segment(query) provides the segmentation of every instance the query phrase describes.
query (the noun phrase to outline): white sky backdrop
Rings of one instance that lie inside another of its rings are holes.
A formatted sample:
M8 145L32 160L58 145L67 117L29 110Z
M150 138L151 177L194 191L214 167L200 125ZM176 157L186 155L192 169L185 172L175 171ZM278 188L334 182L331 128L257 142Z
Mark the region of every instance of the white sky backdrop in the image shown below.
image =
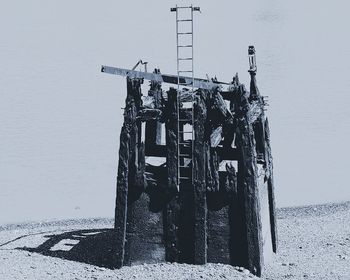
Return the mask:
M141 58L149 62L149 69L159 67L163 73L176 73L175 15L168 10L176 1L113 1L65 0L37 1L2 0L0 13L0 223L45 219L102 216L113 216L119 135L126 90L125 79L100 73L100 64L130 68ZM237 71L242 81L249 85L247 46L254 43L257 51L258 82L261 93L270 97L269 114L275 170L277 206L285 206L349 200L348 168L350 131L349 88L350 41L348 37L349 20L348 16L349 4L344 0L328 2L312 0L252 1L192 1L201 6L202 14L195 14L195 76L216 75L219 80L229 81ZM187 0L177 4L191 4Z

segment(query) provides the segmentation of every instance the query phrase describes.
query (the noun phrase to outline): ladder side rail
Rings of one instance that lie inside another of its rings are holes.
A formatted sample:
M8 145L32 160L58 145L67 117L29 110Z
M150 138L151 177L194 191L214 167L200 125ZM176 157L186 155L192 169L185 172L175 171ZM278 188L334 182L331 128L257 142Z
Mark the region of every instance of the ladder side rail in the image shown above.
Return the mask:
M192 49L191 47L192 57L192 62L191 60L192 68L192 100L191 104L192 108L192 148L192 155L191 153L192 159L192 176L191 174L192 182L192 186L194 182L193 180L194 168L194 125L194 117L195 119L194 112L194 51L193 44L194 46L194 41L193 36L194 38L193 29L193 8L191 4L191 30L192 34L191 37L191 41Z

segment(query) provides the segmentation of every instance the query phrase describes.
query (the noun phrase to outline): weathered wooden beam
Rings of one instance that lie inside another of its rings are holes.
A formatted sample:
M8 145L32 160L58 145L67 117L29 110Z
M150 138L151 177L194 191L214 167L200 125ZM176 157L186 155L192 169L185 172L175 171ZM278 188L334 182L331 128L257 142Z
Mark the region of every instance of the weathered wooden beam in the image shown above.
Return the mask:
M225 184L224 188L226 193L230 193L237 194L237 176L236 171L232 163L226 163L226 172L227 170Z
M177 99L177 91L172 88L168 92L168 99L166 111L167 111L168 117L165 124L166 128L166 141L167 157L168 179L168 188L177 192L178 190L178 140L178 125L177 118L178 120Z
M154 96L142 96L142 107L146 109L154 109L155 107L155 100Z
M194 96L195 94L188 90L181 90L180 93L180 102L184 103L185 102L190 102L194 100L195 96Z
M262 100L254 100L250 102L252 103L251 104L250 109L248 113L248 118L250 123L252 123L256 122L258 118L262 115L263 111L263 105L261 101Z
M167 183L167 168L163 165L159 166L155 166L150 164L146 164L145 169L145 173L147 184L150 186L157 187L159 188L165 186Z
M207 111L203 96L196 96L196 101L194 107L195 120L194 123L195 138L194 143L193 166L194 164L193 173L194 201L194 211L195 215L194 224L195 239L194 250L194 264L206 264L207 260L207 216L206 193L206 180L205 171L206 161L205 152L207 144L205 144L205 124L207 116Z
M137 119L138 111L140 110L142 101L141 100L141 86L142 80L138 79L131 79L127 78L127 94L130 98L130 102L126 105L127 114L129 119L128 124L130 127L130 141L129 150L130 154L129 165L129 189L136 189L138 192L144 189L145 186L142 182L142 180L137 180L137 178L142 178L144 170L139 168L139 150L141 146L141 121Z
M205 145L206 151L206 183L207 191L210 192L218 192L220 188L219 166L219 160L218 155L217 148L211 148L209 144Z
M138 172L138 163L136 154L139 152L137 148L139 126L136 124L137 106L140 106L141 100L140 83L142 82L138 80L132 80L128 78L127 81L127 90L126 105L124 111L124 121L121 132L120 137L119 159L118 164L117 187L115 214L116 252L114 262L115 267L119 268L124 264L125 250L126 234L129 187L137 185L136 178L141 176L140 172ZM130 179L131 176L132 182Z
M211 91L211 96L209 102L209 107L210 109L208 113L210 116L210 123L211 121L213 127L215 127L219 125L224 123L226 121L233 118L233 117L225 101L222 96L218 90L219 89L214 89L216 90Z
M222 160L238 160L239 158L239 152L237 148L225 147L217 146L215 149L219 158ZM150 149L146 151L146 156L159 157L164 157L164 156L167 152L167 145L155 145L155 146L148 148ZM185 154L186 153L190 152L190 151L190 146L182 148Z
M271 233L273 250L276 254L278 247L278 238L276 213L275 198L274 190L273 169L273 160L271 151L270 136L270 132L269 125L267 117L264 124L265 130L265 137L267 160L267 169L269 170L268 179L267 184L268 182L269 211L270 217Z
M149 109L153 109L158 111L147 111L147 113L144 111L147 114L151 113L153 119L146 122L145 129L145 149L146 153L150 149L155 145L161 144L162 138L162 125L159 121L161 114L158 110L162 110L164 106L164 101L162 96L162 92L161 83L155 81L151 81L150 85L150 89L147 97L152 102L148 102ZM159 69L155 69L154 73L160 73ZM145 107L145 99L143 104ZM143 108L146 109L148 108Z
M256 77L256 71L249 71L251 77L250 86L250 90L249 101L258 100L260 96L260 94L259 90L257 86Z
M157 73L151 73L145 72L126 69L114 67L106 66L101 66L101 72L106 73L134 78L145 79L153 81L174 84L178 84L179 81L182 84L189 84L190 86L193 81L193 87L197 88L206 89L211 89L218 86L220 84L228 84L223 82L215 81L215 82L202 79L183 76L178 77L177 75L168 75Z
M232 148L235 137L237 126L237 120L235 119L228 119L223 125L222 133L223 139L223 147L224 149L228 149Z
M126 229L127 213L128 180L129 153L129 145L130 137L128 125L124 124L122 128L120 136L119 159L118 165L117 186L116 202L115 211L115 219L114 226L116 234L115 235L116 240L115 247L116 251L114 256L113 265L114 267L119 268L123 266L125 250Z
M162 117L162 111L158 109L143 109L139 111L138 114L137 118L142 122L149 121L153 120L160 121ZM148 131L150 129L149 126L147 127Z
M172 88L167 92L168 98L166 108L168 115L165 125L166 127L166 138L167 176L168 178L167 189L169 196L169 201L165 209L165 238L166 256L166 260L170 262L176 262L179 256L178 225L179 214L180 208L178 202L178 146L178 123L177 121L178 117L177 108L178 104L177 99L177 91L173 88Z
M245 220L245 227L247 239L247 268L253 273L260 277L263 269L263 249L262 228L260 208L260 200L258 190L257 175L257 166L255 144L253 128L246 113L249 111L249 103L245 100L246 96L240 96L238 105L241 117L238 121L238 129L239 147L242 157L239 163L239 168L238 172L240 173L238 187L243 190L244 198Z
M222 139L222 126L219 126L213 130L210 136L210 144L211 148L213 148L217 147L220 143Z
M135 186L137 186L139 192L145 190L146 186L145 167L145 146L144 142L139 141L138 144L138 162L137 171L135 177Z

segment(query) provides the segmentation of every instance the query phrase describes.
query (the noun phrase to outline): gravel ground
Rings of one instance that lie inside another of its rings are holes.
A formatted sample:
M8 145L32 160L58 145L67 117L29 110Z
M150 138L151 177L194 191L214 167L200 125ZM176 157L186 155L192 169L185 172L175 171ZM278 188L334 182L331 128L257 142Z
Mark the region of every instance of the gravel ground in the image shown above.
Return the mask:
M44 255L26 250L20 250L15 248L34 248L44 243L51 236L66 232L79 231L81 237L101 231L100 229L111 228L113 219L85 219L64 221L33 223L0 226L0 279L8 280L13 279L103 279L137 279L142 280L165 279L257 279L246 270L220 264L210 264L202 266L162 263L164 264L141 265L114 270L90 264ZM284 208L278 210L279 251L267 265L262 279L350 279L350 202L346 203L311 206L295 208ZM76 244L72 243L69 248L59 247L55 248L59 250L71 250Z

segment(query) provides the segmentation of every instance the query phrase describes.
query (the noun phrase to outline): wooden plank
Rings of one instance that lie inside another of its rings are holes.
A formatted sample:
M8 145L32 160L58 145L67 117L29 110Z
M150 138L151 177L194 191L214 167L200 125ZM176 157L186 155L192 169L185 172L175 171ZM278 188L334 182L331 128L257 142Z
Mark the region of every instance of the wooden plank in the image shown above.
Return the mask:
M127 243L129 254L125 260L124 265L135 265L147 263L154 263L165 262L165 249L163 239L163 225L162 212L153 212L150 208L152 198L152 194L142 193L140 197L135 201L133 202L133 206L128 210L128 214L132 217L127 228Z
M222 126L219 126L213 130L210 136L210 144L211 148L213 148L217 147L220 143L222 139Z
M114 226L116 234L115 235L116 240L115 247L116 251L115 253L115 257L113 261L114 267L119 268L123 266L125 250L126 229L127 213L128 180L129 153L129 145L130 135L127 126L123 125L120 136L119 160L118 164L117 187L116 203L115 212L115 221Z
M140 191L144 191L146 187L145 167L145 146L144 142L139 142L138 145L138 162L137 171L135 177L135 185L139 192Z
M260 96L259 90L257 86L256 77L256 71L249 71L251 77L250 86L250 90L249 101L258 100Z
M101 72L111 74L129 77L132 78L145 79L153 81L174 84L178 84L178 79L181 84L187 84L191 86L193 80L193 87L198 88L205 89L209 90L216 87L220 84L227 84L218 81L214 82L203 79L189 77L183 76L178 77L177 75L168 75L157 73L152 73L132 70L114 67L106 66L101 66Z
M166 149L168 176L168 186L170 190L178 192L178 183L177 179L178 175L178 139L177 141L178 133L178 127L177 118L178 120L177 111L177 91L172 88L168 92L168 102L166 110L168 114L168 118L165 123L166 129Z
M249 104L247 101L242 90L238 103L238 113L243 117L238 120L239 138L239 147L242 157L239 163L239 168L240 178L239 183L244 195L245 223L245 227L247 239L247 268L255 275L261 276L263 268L263 251L262 228L260 212L260 200L259 198L257 178L258 177L257 170L256 152L253 128L246 113L249 111Z
M117 189L115 213L116 248L116 252L114 262L115 267L120 268L124 264L126 256L128 254L126 244L127 221L128 219L129 195L137 190L139 192L143 190L145 181L144 178L144 158L139 159L140 155L142 155L144 151L139 152L140 134L140 122L136 122L137 111L141 104L141 85L142 81L138 80L132 80L127 77L127 93L126 102L124 113L124 121L120 137L120 143L118 169L117 182Z
M197 96L194 108L195 120L194 125L195 137L194 146L193 163L194 167L193 171L194 197L194 210L195 214L194 227L195 234L194 255L194 264L206 264L207 260L207 216L206 193L206 176L205 171L206 163L205 150L209 148L209 144L205 143L205 124L207 116L207 111L203 96Z
M263 103L261 99L257 100L252 100L251 103L250 109L248 113L249 122L252 123L256 122L261 116L263 113Z
M169 197L169 201L165 209L165 238L166 256L166 260L170 262L176 262L179 256L178 243L178 221L180 208L178 202L178 151L177 138L178 132L177 117L178 119L177 110L177 91L173 88L172 88L167 92L168 98L166 108L168 115L165 125L166 125L166 137L167 175L168 178L167 189Z
M159 117L156 119L147 121L145 127L145 148L146 154L149 149L151 149L155 145L159 145L161 144L162 136L162 130L161 132L162 124L158 121ZM151 83L149 92L147 97L152 99L152 103L147 105L152 109L157 110L161 110L163 106L162 93L161 83L153 81ZM159 70L155 70L154 73L159 73Z
M236 171L232 163L226 163L226 175L225 186L224 188L226 193L238 194L237 193L237 176Z
M130 128L129 158L129 171L128 175L129 185L129 191L133 189L145 188L137 184L136 178L143 175L137 173L143 170L139 170L139 163L138 159L139 151L139 146L141 139L141 122L137 120L137 115L142 103L141 98L141 85L142 81L138 79L131 79L127 78L127 100L124 114L126 119L125 122Z
M224 147L219 146L215 148L215 150L219 158L222 160L238 160L239 158L239 151L236 149L238 148ZM165 154L166 156L167 150L167 145L154 145L153 147L149 147L149 148L146 152L146 156L155 157L164 157ZM188 153L191 150L189 146L188 147L184 147L182 148L184 153Z
M216 127L231 119L233 119L233 117L225 101L217 88L216 90L211 91L211 95L208 104L209 102L210 121L212 124L212 126Z
M273 252L277 254L278 244L278 238L276 213L275 198L274 192L273 169L273 160L271 151L270 136L270 132L269 125L267 117L264 124L265 130L265 141L266 145L267 163L267 169L269 170L268 179L268 187L269 207L270 221Z
M206 151L206 188L208 192L218 192L220 188L219 167L219 160L217 150L216 148L211 148L210 145L205 145Z
M158 109L143 109L138 112L138 119L143 122L148 121L154 120L156 124L157 122L158 124L159 119L160 121L162 117L162 111ZM157 135L156 131L150 129L153 129L148 127L150 126L147 127L148 133L149 135L151 131L153 131L154 137L158 136Z

